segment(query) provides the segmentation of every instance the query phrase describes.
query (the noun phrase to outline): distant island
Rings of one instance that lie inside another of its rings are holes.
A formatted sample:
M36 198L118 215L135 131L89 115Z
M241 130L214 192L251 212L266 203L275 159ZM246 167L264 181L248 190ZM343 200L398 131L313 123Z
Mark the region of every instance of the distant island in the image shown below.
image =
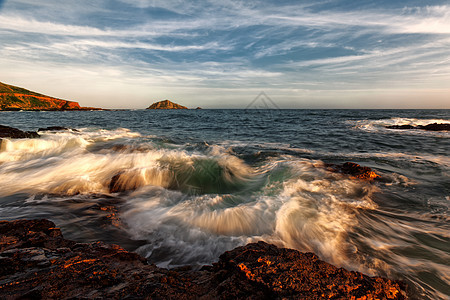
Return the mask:
M51 97L27 90L23 88L10 85L0 82L0 111L17 111L21 110L34 111L53 111L96 110L102 110L101 108L87 107L81 107L78 102L70 101Z
M172 102L168 100L164 100L162 101L156 102L149 106L147 109L189 109L186 107Z

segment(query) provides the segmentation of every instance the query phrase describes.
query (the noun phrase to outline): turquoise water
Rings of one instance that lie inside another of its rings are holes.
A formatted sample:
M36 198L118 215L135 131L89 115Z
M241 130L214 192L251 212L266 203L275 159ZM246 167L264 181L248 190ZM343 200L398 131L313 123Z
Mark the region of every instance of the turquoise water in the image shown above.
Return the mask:
M403 131L386 129L386 125L403 124L422 125L430 123L450 123L450 110L185 110L171 111L137 110L133 111L60 112L0 112L0 124L30 130L57 125L77 129L63 132L42 132L41 139L23 140L3 140L0 153L0 219L33 218L49 218L61 227L66 237L80 241L104 240L138 252L160 266L173 267L186 264L199 265L212 263L225 251L252 241L261 240L303 251L313 251L329 263L370 274L405 280L412 286L417 298L444 299L450 295L450 229L448 212L450 204L450 132ZM373 168L383 178L372 183L358 180L327 171L325 163L342 163L350 161ZM110 191L112 177L119 178L116 184L118 191ZM116 220L111 223L109 216L116 208Z

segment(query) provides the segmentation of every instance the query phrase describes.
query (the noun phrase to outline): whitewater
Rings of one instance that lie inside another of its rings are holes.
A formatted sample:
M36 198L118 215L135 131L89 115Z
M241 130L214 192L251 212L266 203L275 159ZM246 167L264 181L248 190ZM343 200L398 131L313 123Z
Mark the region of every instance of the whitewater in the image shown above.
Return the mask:
M450 219L448 215L450 204L450 132L431 132L420 130L398 130L385 128L391 125L424 125L432 123L450 123L450 110L191 110L161 111L137 110L133 111L58 112L0 112L0 124L27 130L50 126L64 126L70 129L62 131L42 131L40 139L3 139L0 148L0 220L46 218L55 222L69 239L85 242L100 240L121 245L128 250L136 251L158 266L171 268L184 265L202 266L217 261L219 255L238 246L261 240L281 246L316 253L322 259L335 265L369 274L404 280L413 287L418 298L445 299L450 296ZM347 175L330 171L327 164L341 164L349 161L372 168L382 178L372 181L358 180Z

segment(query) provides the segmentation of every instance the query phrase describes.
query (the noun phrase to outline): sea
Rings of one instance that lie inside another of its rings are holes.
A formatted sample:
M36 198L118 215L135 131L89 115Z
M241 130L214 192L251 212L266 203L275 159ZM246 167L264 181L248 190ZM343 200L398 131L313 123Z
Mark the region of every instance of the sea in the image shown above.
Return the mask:
M116 244L145 256L150 263L169 268L187 265L197 267L215 262L223 252L251 242L262 241L307 252L314 252L323 260L338 266L370 275L402 280L409 285L416 299L449 299L450 292L450 132L387 129L389 125L424 125L432 123L450 123L450 110L304 110L258 109L222 110L197 109L193 110L124 110L120 111L0 112L0 124L33 131L50 126L63 126L71 129L64 131L42 131L40 139L3 139L0 150L0 220L47 218L56 223L66 238L81 242L103 241ZM372 168L381 177L372 181L359 180L348 175L330 171L329 164L340 164L351 162Z

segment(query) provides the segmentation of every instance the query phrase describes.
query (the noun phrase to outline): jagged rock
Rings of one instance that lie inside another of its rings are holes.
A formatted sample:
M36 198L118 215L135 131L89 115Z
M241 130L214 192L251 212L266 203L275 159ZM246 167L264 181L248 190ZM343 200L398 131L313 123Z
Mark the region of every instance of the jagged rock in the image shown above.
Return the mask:
M82 298L135 299L161 298L184 299L372 299L407 299L404 283L377 277L369 277L357 272L351 272L331 265L318 259L316 255L289 249L284 249L262 242L247 245L224 253L213 266L206 266L198 271L185 267L169 270L147 264L146 260L137 254L129 252L116 245L108 245L101 242L87 243L78 243L64 239L59 229L55 228L55 224L47 220L19 220L15 221L0 221L0 298L13 299L21 298L54 299Z
M23 131L12 127L0 125L0 138L14 138L18 139L25 138L36 138L40 137L38 133L37 132L27 131Z
M174 103L168 100L164 100L162 101L161 101L154 103L146 109L187 109L187 107Z
M408 129L418 129L430 131L450 131L450 124L448 123L433 123L431 124L414 126L412 125L396 125L386 126L386 128L391 129L407 130Z
M330 164L326 164L327 170L334 172L337 172L349 175L353 178L356 178L366 180L372 180L376 178L379 178L380 176L374 172L371 168L363 166L361 166L358 164L351 162L347 162L342 165Z
M369 277L360 273L339 268L320 260L314 253L302 253L296 250L281 248L262 242L258 242L226 252L220 256L219 262L213 265L210 271L218 277L214 277L216 288L212 291L222 298L246 298L252 294L256 298L281 299L287 298L304 299L349 299L353 298L370 299L406 299L406 294L402 283L378 277Z

